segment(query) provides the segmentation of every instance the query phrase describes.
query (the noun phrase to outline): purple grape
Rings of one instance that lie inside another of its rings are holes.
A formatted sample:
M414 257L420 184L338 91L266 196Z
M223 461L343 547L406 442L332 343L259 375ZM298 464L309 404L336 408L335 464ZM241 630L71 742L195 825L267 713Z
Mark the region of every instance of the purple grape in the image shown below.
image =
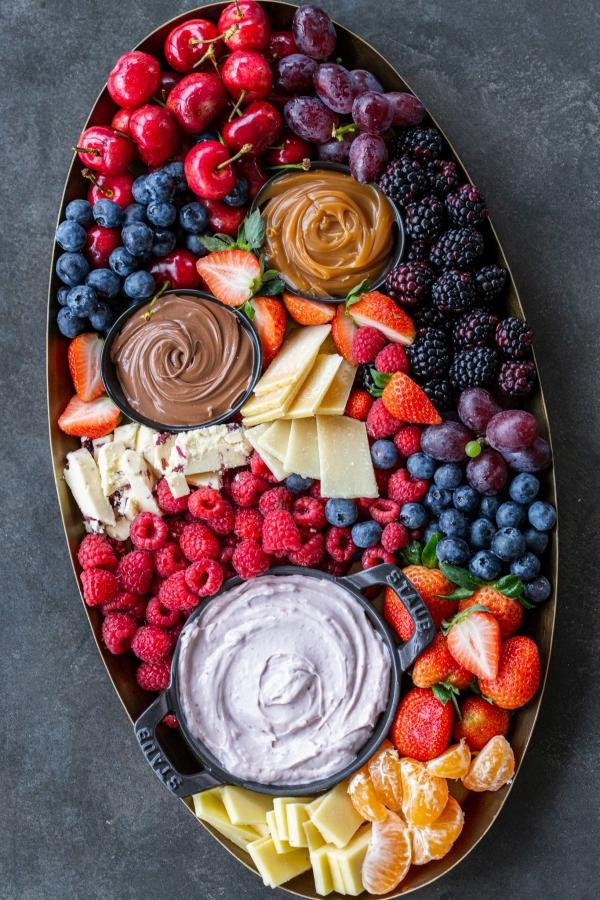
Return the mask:
M531 446L519 451L502 451L502 455L509 467L518 472L526 472L531 473L541 471L549 466L551 462L552 456L550 447L547 441L541 437L537 437Z
M478 434L483 434L490 419L501 411L501 407L487 390L480 388L468 388L461 393L458 403L458 416L464 424Z
M378 134L386 131L392 124L393 112L383 94L371 91L367 91L357 96L352 105L352 116L355 123L362 132L370 132Z
M474 438L470 430L460 423L452 421L448 421L441 424L427 427L423 432L421 438L421 449L430 456L439 461L446 462L460 462L466 459L465 445Z
M349 163L351 173L355 179L361 183L368 183L377 181L383 172L388 160L388 151L384 140L378 135L363 132L355 138L350 148Z
M323 104L321 100L315 97L299 96L287 101L284 107L284 117L288 126L296 135L310 142L323 143L331 139L334 130L338 124L338 118L336 114Z
M355 133L345 133L341 140L333 139L324 143L319 145L317 153L319 160L328 161L344 164L348 164L350 148L355 138Z
M506 464L500 453L486 447L478 457L469 461L466 470L467 481L471 487L482 495L489 496L499 493L505 486L508 475Z
M380 93L383 93L383 87L376 77L368 71L363 69L351 70L351 74L357 86L360 93L367 91L372 91Z
M315 60L301 53L294 53L278 61L274 68L274 86L287 93L296 94L312 90L314 79L318 66Z
M300 51L317 60L325 60L334 52L336 40L336 32L330 18L325 11L315 6L307 5L296 10L293 19L292 30L296 44Z
M408 126L418 124L423 120L426 111L425 108L419 99L410 93L404 92L388 92L385 95L393 111L393 125L398 126Z
M490 445L495 449L501 451L517 451L526 449L533 443L538 435L538 428L536 419L531 413L521 410L505 410L494 415L486 427L486 437Z
M338 113L347 114L352 110L354 99L357 93L357 87L349 71L344 67L335 63L325 63L318 66L314 81L316 93L326 106Z

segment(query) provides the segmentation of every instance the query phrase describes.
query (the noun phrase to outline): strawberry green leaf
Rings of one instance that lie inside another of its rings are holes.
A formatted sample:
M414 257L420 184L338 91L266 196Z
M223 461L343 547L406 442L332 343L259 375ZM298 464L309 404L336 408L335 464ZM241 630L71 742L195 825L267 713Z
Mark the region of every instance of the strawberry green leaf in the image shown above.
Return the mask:
M284 284L280 277L275 277L265 282L263 280L263 283L257 292L264 296L274 296L282 292Z
M259 210L255 210L243 222L240 230L243 230L244 237L249 249L256 251L260 250L265 238L265 222Z
M238 307L239 310L245 314L248 319L252 320L255 316L255 311L252 305L251 301L247 300L242 306Z
M345 301L346 311L354 304L360 300L361 296L368 288L370 283L370 279L366 278L353 288L348 294Z
M441 683L433 685L431 689L435 697L441 702L445 705L451 699L451 695L445 685Z
M472 597L473 591L469 589L459 587L454 591L448 595L440 594L436 594L435 596L441 599L447 600L458 601Z
M234 243L232 238L227 235L215 235L213 236L203 236L199 239L204 247L211 252L219 252L225 250L231 249Z
M422 551L422 564L428 568L436 568L438 563L436 553L436 548L443 535L439 532L435 532L428 540Z
M479 612L490 613L490 610L485 606L480 604L476 604L456 613L451 619L442 621L442 633L447 634L453 626L458 624L474 613Z
M468 687L474 693L478 695L481 695L481 691L480 691L478 682L476 678L473 678Z
M402 561L407 565L420 565L421 561L421 544L417 541L411 541L401 552Z
M481 579L472 575L467 570L460 567L441 562L439 567L448 580L458 585L463 588L468 589L473 593L477 588L487 583Z
M492 587L508 597L517 598L522 595L524 588L522 581L519 577L512 575L507 575L492 583Z

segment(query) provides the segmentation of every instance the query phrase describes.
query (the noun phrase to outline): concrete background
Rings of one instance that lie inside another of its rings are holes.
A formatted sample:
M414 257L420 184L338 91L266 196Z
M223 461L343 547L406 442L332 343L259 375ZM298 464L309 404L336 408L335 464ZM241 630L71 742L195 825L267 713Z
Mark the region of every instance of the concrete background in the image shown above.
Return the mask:
M43 363L46 282L56 212L73 142L113 61L166 18L185 10L188 4L155 0L54 0L12 0L1 5L0 51L6 67L0 90L3 151L0 243L4 286L0 328L3 455L0 552L2 608L0 680L4 694L1 766L5 769L0 897L23 900L231 898L254 900L276 896L222 851L160 787L135 748L132 732L95 649L68 564L49 465ZM598 299L597 278L600 165L598 141L598 9L592 0L492 0L412 1L322 0L331 14L373 43L396 64L445 129L486 196L537 338L537 350L554 433L561 507L562 555L560 606L551 675L536 733L516 786L498 823L468 859L445 879L418 895L425 900L592 898L598 893L598 757L600 746L594 673L600 649L597 624L598 468Z

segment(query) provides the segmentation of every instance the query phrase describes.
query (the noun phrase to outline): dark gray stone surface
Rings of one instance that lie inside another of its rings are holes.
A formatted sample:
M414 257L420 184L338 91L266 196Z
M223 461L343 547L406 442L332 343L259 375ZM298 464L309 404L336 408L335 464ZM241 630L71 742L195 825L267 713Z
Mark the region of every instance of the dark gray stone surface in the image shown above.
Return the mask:
M142 761L123 710L106 677L77 596L60 527L47 446L43 361L46 282L55 218L72 144L113 61L164 19L186 9L186 4L143 0L93 2L14 0L1 6L0 50L6 67L1 89L3 163L0 191L3 318L0 328L3 444L0 588L3 599L0 668L4 696L2 870L0 897L23 900L94 898L98 900L179 900L188 897L257 899L275 896L217 846L163 790ZM461 866L419 896L426 898L593 898L598 892L598 759L600 744L597 722L598 594L598 291L600 155L598 151L598 13L592 0L569 4L566 0L415 2L327 0L327 9L342 22L363 35L392 60L442 124L485 193L537 338L537 352L553 426L561 506L562 577L556 639L549 683L536 732L516 786L495 828Z

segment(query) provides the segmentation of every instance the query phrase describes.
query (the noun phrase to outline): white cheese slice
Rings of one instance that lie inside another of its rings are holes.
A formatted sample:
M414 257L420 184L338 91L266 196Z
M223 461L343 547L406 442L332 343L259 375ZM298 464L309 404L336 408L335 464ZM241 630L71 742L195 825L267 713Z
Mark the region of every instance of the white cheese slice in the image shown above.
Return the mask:
M267 424L260 424L245 430L246 439L259 454L277 480L282 481L291 472L286 469L282 462L259 446L258 441L261 436L271 427Z
M109 525L116 525L115 513L102 491L100 473L92 455L87 449L82 448L67 454L67 460L64 472L64 478L84 518Z
M331 325L300 327L289 334L279 352L255 387L254 392L257 397L270 393L288 384L298 384L303 381L312 366L321 346L331 330Z
M306 478L320 479L320 464L316 421L315 417L292 420L291 427L284 464L286 470L300 475Z
M272 424L258 439L258 444L260 448L276 458L282 463L286 457L289 440L291 425L290 421L281 419Z
M314 415L333 381L337 371L343 360L339 354L319 354L313 366L288 410L286 414L286 418L302 418Z
M326 497L353 499L359 497L376 498L378 494L365 423L345 416L316 416L322 493Z
M342 360L342 362L337 370L331 383L316 412L320 415L343 415L353 384L356 372L356 368L350 365L346 360Z

